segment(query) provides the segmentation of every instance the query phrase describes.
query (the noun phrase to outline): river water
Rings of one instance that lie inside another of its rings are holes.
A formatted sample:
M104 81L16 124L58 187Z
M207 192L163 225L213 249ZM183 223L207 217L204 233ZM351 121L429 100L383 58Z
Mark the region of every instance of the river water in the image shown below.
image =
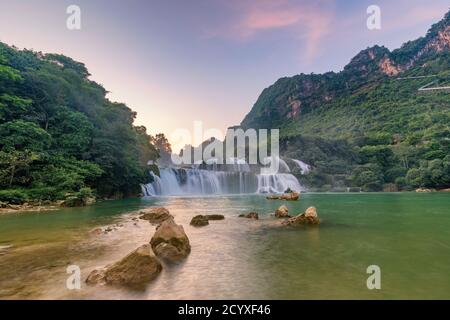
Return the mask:
M297 202L286 202L291 214L302 212L309 206L316 205L322 224L318 227L279 227L279 222L269 215L283 202L266 200L264 196L254 195L195 197L168 197L106 201L87 208L69 208L47 212L0 215L0 299L279 299L450 299L450 195L443 193L422 194L408 193L370 193L322 194L307 193ZM80 290L70 290L66 288L67 265L79 265L83 281L94 268L118 260L142 244L149 242L155 229L146 221L136 221L137 210L154 205L167 207L174 216L177 223L182 224L191 242L192 252L186 261L177 266L164 266L164 270L145 290L139 291L108 286L93 287L83 284ZM224 214L224 221L211 221L209 226L194 228L189 225L190 218L198 214ZM369 275L365 272L369 265L378 265L381 270L381 290L369 290L365 284ZM238 214L256 211L260 213L260 220L256 221L238 218ZM114 230L106 234L94 235L91 229L109 226Z

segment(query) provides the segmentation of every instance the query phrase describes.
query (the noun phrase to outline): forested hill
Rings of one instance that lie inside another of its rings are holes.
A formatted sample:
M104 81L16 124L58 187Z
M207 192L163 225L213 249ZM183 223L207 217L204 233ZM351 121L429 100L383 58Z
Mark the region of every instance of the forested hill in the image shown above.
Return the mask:
M157 158L157 152L151 144L145 127L132 126L136 114L124 104L111 102L105 96L107 92L101 85L89 80L90 74L84 65L65 56L22 50L0 43L0 200L18 203L29 200L49 200L86 198L95 193L101 197L115 197L128 196L139 192L139 184L147 181L146 162Z
M442 20L431 27L424 37L405 43L402 47L391 52L386 47L374 46L358 53L340 73L331 72L323 74L302 74L292 77L280 79L263 91L250 112L240 125L245 128L281 128L283 152L285 156L300 159L312 165L314 169L308 177L301 177L310 187L325 190L344 188L349 186L362 188L366 190L393 190L423 187L432 188L450 188L450 90L418 91L421 87L433 82L428 88L450 86L450 11ZM419 78L401 79L414 76Z

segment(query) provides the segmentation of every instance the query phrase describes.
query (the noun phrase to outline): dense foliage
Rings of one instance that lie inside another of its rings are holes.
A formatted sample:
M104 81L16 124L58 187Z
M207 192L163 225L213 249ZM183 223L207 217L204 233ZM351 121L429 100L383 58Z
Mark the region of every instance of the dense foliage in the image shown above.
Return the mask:
M139 184L148 181L147 162L158 157L158 153L151 143L145 127L132 126L136 114L124 104L111 102L105 97L107 92L102 86L88 79L89 73L83 64L61 55L36 53L28 50L18 50L0 42L0 201L18 203L28 200L50 200L82 198L88 197L95 193L101 197L117 197L128 196L139 192Z
M407 43L391 53L387 48L377 46L361 51L340 73L328 73L321 75L298 75L291 78L282 78L269 88L265 89L251 111L241 124L245 128L253 127L280 128L282 137L282 152L285 157L300 159L312 165L313 169L309 175L298 177L312 189L327 190L345 190L349 187L369 191L392 190L410 190L414 188L450 188L450 90L422 92L417 90L433 81L433 86L450 86L450 11L442 21L434 25L425 37ZM412 76L427 76L427 78L400 79Z

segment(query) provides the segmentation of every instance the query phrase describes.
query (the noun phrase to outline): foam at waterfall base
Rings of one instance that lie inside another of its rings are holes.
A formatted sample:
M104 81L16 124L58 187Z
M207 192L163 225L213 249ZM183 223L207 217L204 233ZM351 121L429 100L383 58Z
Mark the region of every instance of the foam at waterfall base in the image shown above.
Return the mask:
M160 168L160 176L150 172L153 182L142 186L142 192L146 196L197 195L243 194L262 193L282 193L289 188L295 191L301 191L302 188L296 177L289 173L267 174L256 174L252 172L244 171L219 171L205 170L193 168Z

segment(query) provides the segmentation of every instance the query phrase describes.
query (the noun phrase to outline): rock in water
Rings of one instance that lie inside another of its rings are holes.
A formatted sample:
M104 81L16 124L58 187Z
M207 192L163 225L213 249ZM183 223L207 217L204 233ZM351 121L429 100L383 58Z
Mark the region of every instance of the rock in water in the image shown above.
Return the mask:
M297 201L299 198L300 194L296 192L294 192L290 193L284 194L280 196L280 200L295 201Z
M92 284L108 284L134 286L143 285L157 277L157 275L162 271L162 266L159 260L155 257L150 244L145 244L135 250L119 261L102 269L98 269L91 272L87 278L85 283Z
M148 220L150 223L154 224L158 224L168 219L173 217L166 208L162 207L154 207L156 208L152 208L140 211L141 216L139 218L144 220Z
M317 218L317 211L315 207L310 207L306 209L305 213L305 217L310 217Z
M293 217L282 222L283 225L316 225L320 224L320 221L317 215L317 211L315 207L309 207L305 212L305 213L297 215L298 216Z
M254 212L251 212L247 214L242 214L238 216L241 217L245 218L258 220L259 218L259 217L258 213Z
M212 214L204 216L209 220L223 220L225 219L224 215L216 214Z
M283 205L282 204L275 212L275 217L280 218L284 218L289 217L288 210L287 206Z
M156 231L152 238L150 242L154 252L157 256L166 260L170 262L177 262L187 257L191 249L190 245L189 240L181 225L177 225L173 219L167 219L160 224L156 229Z
M198 216L193 217L190 223L190 225L198 227L203 226L209 225L208 218L206 216L200 215L196 215Z

